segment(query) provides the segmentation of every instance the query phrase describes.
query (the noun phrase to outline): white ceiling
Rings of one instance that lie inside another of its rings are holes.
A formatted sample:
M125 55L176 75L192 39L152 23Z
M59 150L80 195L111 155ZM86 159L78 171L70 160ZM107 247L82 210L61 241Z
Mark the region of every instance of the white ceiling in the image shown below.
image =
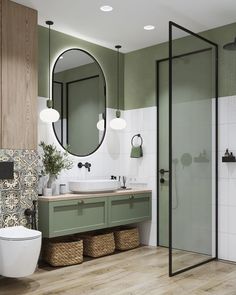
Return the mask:
M116 44L122 44L121 52L127 52L150 46L155 44L164 42L168 40L168 23L170 20L188 28L195 32L199 32L230 23L236 22L236 0L15 0L15 2L31 7L39 11L39 25L45 25L45 20L53 20L55 24L52 29L60 31L91 42L113 49ZM114 11L107 13L103 12L98 8L103 5L111 5ZM144 31L143 26L149 24L155 25L156 29L152 31Z

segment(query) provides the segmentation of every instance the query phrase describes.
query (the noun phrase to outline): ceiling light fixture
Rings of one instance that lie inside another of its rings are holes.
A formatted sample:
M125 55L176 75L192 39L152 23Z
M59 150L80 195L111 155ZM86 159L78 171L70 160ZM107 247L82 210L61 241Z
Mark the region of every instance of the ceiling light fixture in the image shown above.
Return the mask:
M110 127L115 130L121 130L125 128L126 126L126 121L119 116L121 116L120 107L120 101L119 86L120 88L119 79L119 54L120 56L119 50L121 47L120 45L116 45L115 47L117 50L117 103L116 118L112 119L110 122Z
M151 25L148 25L144 26L144 29L147 30L154 30L155 28L155 26Z
M105 6L101 6L100 9L101 11L105 12L109 12L113 10L113 7L112 7L108 5L103 5Z
M60 117L59 112L51 107L53 107L53 103L51 97L50 99L51 90L51 78L50 80L51 74L50 60L51 50L51 25L53 25L53 22L51 21L46 21L46 23L49 27L49 47L48 45L49 51L48 57L49 67L49 75L48 84L49 82L48 89L48 93L47 108L42 110L39 115L41 120L48 123L52 123L58 121Z

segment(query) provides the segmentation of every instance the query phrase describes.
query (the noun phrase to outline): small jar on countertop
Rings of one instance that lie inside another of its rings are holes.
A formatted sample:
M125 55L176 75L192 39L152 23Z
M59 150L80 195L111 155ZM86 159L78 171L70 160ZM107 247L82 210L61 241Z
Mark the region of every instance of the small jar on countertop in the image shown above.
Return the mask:
M62 194L66 194L67 193L67 189L66 184L62 183L64 184L60 184L59 189L59 193Z

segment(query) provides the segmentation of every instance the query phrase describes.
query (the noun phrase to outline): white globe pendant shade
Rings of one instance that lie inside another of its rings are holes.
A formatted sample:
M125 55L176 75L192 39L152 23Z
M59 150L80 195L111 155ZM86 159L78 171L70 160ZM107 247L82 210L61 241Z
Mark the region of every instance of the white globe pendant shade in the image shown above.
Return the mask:
M125 120L121 118L115 118L111 120L110 123L110 127L115 130L120 130L125 129L126 125L127 125Z
M125 120L121 118L120 119L121 114L120 110L117 110L116 113L116 118L112 119L110 122L110 127L115 130L121 130L125 128L126 126L127 125Z
M52 108L47 108L43 110L40 113L40 119L44 122L48 123L52 123L58 121L60 117L59 112Z
M51 31L51 25L53 25L53 22L49 20L50 21L46 21L46 23L49 27L49 31L48 29L49 35L49 41L48 45L49 52L48 57L49 75L48 87L49 87L48 93L49 97L47 100L47 108L43 109L40 113L39 116L42 121L48 123L52 123L58 121L60 117L60 115L58 111L52 108L53 107L53 103L51 99L50 100L50 95L51 79L50 81L51 73L51 69L50 64L51 66L50 59L50 55L51 49L50 51L51 45L51 41L50 43L51 37L50 39Z
M105 123L104 119L102 119L98 121L97 125L97 129L101 131L104 131L104 127Z

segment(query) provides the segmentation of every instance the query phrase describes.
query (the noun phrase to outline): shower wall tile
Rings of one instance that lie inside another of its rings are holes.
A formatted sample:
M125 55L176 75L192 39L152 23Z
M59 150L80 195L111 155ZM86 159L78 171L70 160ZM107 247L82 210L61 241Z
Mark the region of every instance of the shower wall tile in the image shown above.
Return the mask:
M228 124L220 124L218 129L219 141L219 150L223 152L225 152L226 148L230 147L229 146L229 128Z
M20 225L29 226L29 220L25 217L24 213L25 209L32 207L32 201L37 199L38 193L38 155L36 151L28 150L8 150L2 149L0 152L0 161L14 161L14 179L10 180L0 180L0 206L1 210L0 219L0 227L3 227Z
M219 206L228 206L229 200L229 179L225 178L220 178L218 182L219 197L218 200Z
M235 228L236 220L236 163L222 163L222 157L228 147L236 156L236 96L231 96L229 97L223 97L219 98L219 169L219 242L219 258L232 261L236 261L236 226Z
M218 256L219 254L220 259L228 260L229 259L228 256L229 258L228 251L228 238L229 238L228 234L224 233L219 233L219 243L218 248L219 246L219 251Z
M231 123L236 123L236 96L232 96L228 98L228 123L233 124Z
M230 179L229 180L228 196L228 206L231 206L236 207L236 179L232 178Z
M236 259L236 234L229 234L228 237L228 256L227 260L234 261L235 263Z
M219 112L219 123L222 124L226 124L228 123L229 115L229 98L227 97L221 97L219 100L218 104Z
M229 212L228 213L229 209L228 206L225 206L221 205L219 209L219 231L222 233L227 233L229 228L229 220L228 216Z

